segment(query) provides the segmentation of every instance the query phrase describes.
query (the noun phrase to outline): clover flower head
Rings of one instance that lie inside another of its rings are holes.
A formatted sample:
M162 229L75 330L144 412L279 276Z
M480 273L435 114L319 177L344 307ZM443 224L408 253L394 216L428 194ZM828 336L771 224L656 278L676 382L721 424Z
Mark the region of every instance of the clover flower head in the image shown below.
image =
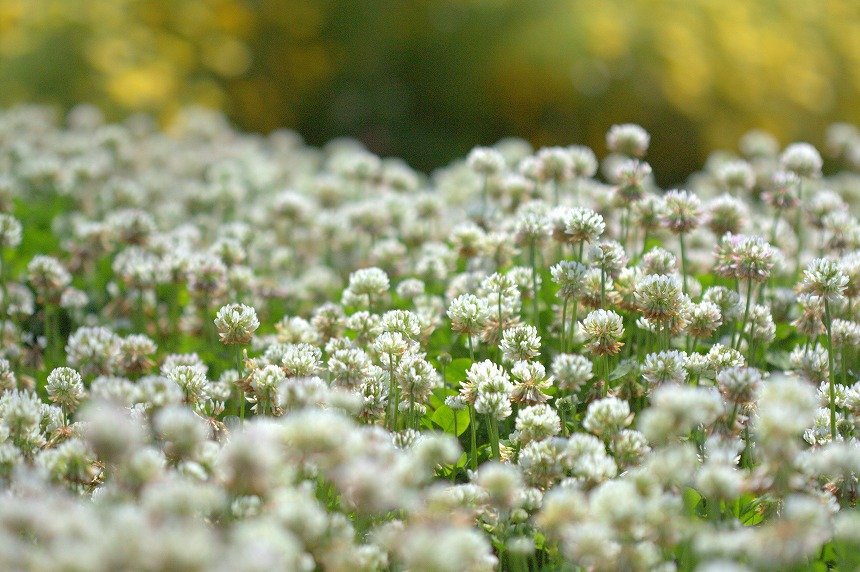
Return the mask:
M348 290L356 296L370 296L375 298L383 295L390 289L390 283L388 275L381 269L376 267L370 267L357 270L351 273L349 277Z
M656 274L657 275L672 275L676 269L677 259L673 253L658 246L653 248L643 255L641 262L646 275Z
M538 335L537 330L534 326L527 325L525 326L519 326L505 330L499 346L506 361L513 362L532 359L540 354L540 347L541 337Z
M591 312L579 325L585 335L587 347L591 352L598 356L618 353L623 344L620 340L624 332L623 321L620 315L612 311L600 309Z
M731 233L735 234L741 231L749 214L749 210L744 202L737 198L727 194L724 194L709 201L706 206L707 216L706 214L707 225L715 235L722 236L727 233Z
M490 310L486 298L480 298L472 294L462 294L452 301L447 311L447 315L451 320L452 324L452 328L455 332L467 335L473 335L479 333L485 326L490 316Z
M698 226L702 215L701 200L694 194L685 190L670 190L663 197L663 205L660 214L661 221L672 233L677 234L687 232Z
M98 374L105 375L113 374L117 366L121 363L122 355L121 351L122 339L110 329L103 327L88 327L79 328L69 337L66 347L67 360L69 365L77 367L82 375Z
M187 404L195 405L206 400L208 394L209 382L204 371L195 366L185 365L179 365L172 369L168 374L168 378L174 382L184 393L184 399Z
M605 230L605 222L602 216L591 209L584 207L577 207L568 211L564 219L565 233L570 235L570 240L575 243L584 242L594 242L602 235Z
M619 183L616 189L617 198L622 205L627 205L639 202L645 195L645 181L652 175L652 167L646 162L634 159L630 159L622 162L618 167L614 175L614 179Z
M490 147L475 147L469 153L466 160L468 167L478 174L487 175L493 175L498 174L504 171L506 167L506 163L504 157L497 149Z
M591 361L584 356L577 354L559 354L553 360L551 367L551 373L556 383L560 389L574 393L584 386L589 380L593 378L593 365Z
M594 152L590 147L578 145L572 145L566 148L571 160L573 176L577 178L588 178L593 176L597 173L598 163Z
M711 369L718 374L724 369L732 367L740 367L745 365L745 360L740 352L729 347L724 346L721 344L715 344L708 352L707 357Z
M613 435L631 423L632 417L629 405L626 401L613 397L603 398L589 403L583 423L583 427L594 434L605 437Z
M573 163L569 151L561 147L546 147L539 150L536 156L538 163L538 168L537 173L539 181L554 181L557 183L565 182L571 178L573 173Z
M252 338L260 324L254 308L243 304L227 304L220 308L214 321L218 331L220 340L226 344L247 344Z
M552 281L559 286L558 297L564 300L576 299L582 292L583 288L583 281L588 270L586 266L578 262L563 260L551 267Z
M588 252L589 261L606 273L614 276L623 268L627 261L627 257L624 248L620 243L610 240L606 240L598 243L590 248Z
M0 213L0 248L14 248L18 246L22 239L22 225L15 217L6 213Z
M755 173L752 167L747 161L739 160L729 160L719 166L716 172L716 179L723 188L730 192L745 192L751 190L755 183Z
M720 392L727 401L731 403L744 404L752 403L758 394L762 384L762 374L757 368L747 367L732 366L724 369L717 374L716 379L718 388Z
M708 300L702 300L701 302L688 304L684 311L684 318L687 323L686 329L689 334L695 337L702 338L707 338L723 323L722 318L722 313L719 306L715 303Z
M831 302L841 299L849 281L840 264L831 258L818 258L813 260L804 272L803 281L803 291Z
M685 299L680 284L674 276L660 275L647 275L637 284L634 293L634 298L642 313L648 320L658 322L667 322L680 313L685 308Z
M687 378L686 361L687 363L687 355L683 352L676 350L668 350L657 353L651 353L647 355L641 369L643 378L653 386L665 384L681 384L685 382Z
M57 304L63 291L71 282L71 275L56 258L44 255L37 255L32 258L27 267L29 281L40 298Z
M750 280L757 282L763 282L767 280L775 263L778 252L767 242L762 237L756 236L733 235L727 232L720 240L716 249L716 262L715 271L718 275L745 281Z
M515 426L518 433L520 442L524 444L533 441L538 441L552 437L558 434L560 430L560 419L557 413L547 404L537 404L520 409L518 413Z
M516 381L514 385L511 397L511 401L515 403L526 404L532 405L546 402L549 397L541 390L548 389L552 384L552 379L546 379L546 372L544 367L540 362L532 361L517 361L511 369L511 375Z
M51 401L60 405L68 412L72 412L77 408L85 394L84 387L81 376L78 372L73 369L66 367L54 368L47 378L46 390Z
M820 177L823 163L821 155L815 147L807 143L792 143L782 153L779 158L781 167L792 172L801 177L811 178Z
M638 125L629 123L627 124L618 124L611 127L606 136L606 141L607 147L611 152L626 155L632 157L643 157L647 151L650 143L650 136L645 129Z

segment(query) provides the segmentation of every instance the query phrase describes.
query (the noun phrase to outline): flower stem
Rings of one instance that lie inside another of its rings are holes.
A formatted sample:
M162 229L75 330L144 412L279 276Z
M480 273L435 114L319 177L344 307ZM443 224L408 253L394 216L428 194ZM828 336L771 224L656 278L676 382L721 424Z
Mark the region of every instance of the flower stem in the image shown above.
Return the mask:
M834 362L832 336L832 323L829 299L825 295L824 299L825 311L825 323L827 339L829 378L829 398L831 438L834 442L837 436L836 427L836 408L835 383Z
M241 344L234 344L237 373L238 377L237 381L238 399L237 401L238 415L240 419L240 423L244 424L245 410L244 392L239 383L242 379L242 372L243 370L241 356Z
M490 415L487 415L488 432L493 458L500 461L499 429L497 420Z
M470 460L472 471L477 470L477 441L476 420L476 416L474 406L470 405L469 407L470 423L470 433L471 439Z
M562 305L562 318L561 322L560 343L560 352L563 353L565 352L566 342L566 331L568 298L564 297Z
M536 262L537 254L536 243L533 239L530 244L530 257L532 269L533 295L533 319L536 327L540 332L539 303L539 299L537 265L537 260Z
M685 248L684 233L682 232L678 234L679 239L681 259L682 285L684 294L688 294L687 277L686 252Z
M747 320L748 320L753 288L751 279L748 280L745 307L743 318L739 329L737 332L736 347L733 348L737 350L741 347L740 346Z

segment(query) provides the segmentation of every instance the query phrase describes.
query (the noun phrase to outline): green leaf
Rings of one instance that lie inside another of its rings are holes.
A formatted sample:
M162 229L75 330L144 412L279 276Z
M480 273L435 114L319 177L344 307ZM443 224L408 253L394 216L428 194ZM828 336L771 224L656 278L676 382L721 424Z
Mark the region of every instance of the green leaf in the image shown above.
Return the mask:
M460 382L466 380L466 373L470 368L472 364L471 360L468 358L459 358L453 360L447 367L445 372L446 380L450 387L458 387Z
M454 435L455 425L455 414L457 423L456 426L457 432L455 436L459 436L465 431L469 424L469 414L467 410L458 410L456 412L446 405L441 405L433 414L431 418L433 422L441 428L445 432Z
M685 488L683 495L683 500L686 511L691 516L697 516L697 508L702 499L702 495L692 488Z
M772 351L767 353L766 358L767 363L781 370L791 370L790 353L786 351Z
M626 361L621 363L610 373L608 377L609 381L613 381L621 378L630 372L633 368L634 364L630 361Z

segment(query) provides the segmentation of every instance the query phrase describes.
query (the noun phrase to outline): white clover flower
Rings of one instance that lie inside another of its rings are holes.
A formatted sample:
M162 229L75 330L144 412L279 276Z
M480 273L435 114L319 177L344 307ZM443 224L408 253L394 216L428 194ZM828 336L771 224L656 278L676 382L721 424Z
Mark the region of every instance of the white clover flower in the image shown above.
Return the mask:
M572 145L566 148L571 158L573 176L579 178L589 178L596 174L598 166L598 162L593 150L589 147L578 145Z
M171 380L181 389L184 394L184 401L188 404L194 405L201 402L205 401L208 396L209 381L207 380L205 372L198 367L186 365L180 365L173 368L166 376Z
M541 338L537 333L537 329L533 326L518 326L504 331L500 345L500 348L506 361L511 362L530 360L540 355L540 346Z
M322 354L320 349L309 344L303 343L297 344L290 344L285 347L280 360L280 365L282 366L287 377L311 377L316 375L322 370Z
M576 433L569 438L565 447L563 463L574 477L582 479L592 483L596 483L615 476L617 472L616 464L607 453L604 444L594 435L583 433Z
M657 353L652 353L647 355L641 370L644 379L649 382L652 386L656 386L668 383L683 384L687 378L687 372L685 368L687 360L687 353L676 350L669 350Z
M350 274L348 287L344 293L344 304L348 306L348 300L358 299L366 302L372 311L374 302L379 299L387 293L390 287L390 283L388 275L381 269L376 267L370 267L357 270Z
M583 292L583 280L587 272L587 267L578 262L564 260L551 267L551 274L553 282L559 285L558 297L564 300L576 299Z
M624 332L622 317L613 311L600 309L591 312L580 324L580 328L585 335L587 347L596 356L617 354L624 344L620 340Z
M537 441L556 436L559 432L561 428L559 415L547 404L539 404L526 407L520 410L517 417L515 426L521 443L527 443L533 441Z
M680 283L674 276L658 275L647 275L637 283L634 293L634 298L640 310L649 321L664 323L679 315L685 306L685 300Z
M685 190L670 190L663 197L662 207L660 211L660 218L665 227L675 234L685 233L697 227L702 215L701 200L694 194Z
M421 355L408 353L400 360L394 373L394 377L397 382L401 392L400 397L411 404L424 404L429 398L432 390L440 385L439 375L433 366Z
M698 303L691 303L686 306L683 314L686 324L686 330L690 335L700 338L709 338L713 333L723 322L720 307L713 302L707 300L703 300Z
M381 325L383 332L399 332L405 337L412 339L418 338L422 331L420 319L415 313L407 310L391 310L382 315Z
M448 308L448 316L451 320L451 329L458 333L468 335L474 335L480 332L484 327L490 317L490 310L486 299L477 297L473 294L462 294L453 300Z
M722 236L727 233L738 234L742 231L749 216L749 209L744 201L729 195L725 194L708 201L706 208L706 213L705 217L707 225L716 236Z
M58 303L62 293L71 282L71 275L56 258L43 255L37 255L32 258L27 267L29 281L40 298L52 303Z
M612 397L597 400L589 404L583 423L583 427L594 434L605 437L613 435L631 423L632 417L628 402Z
M643 157L647 151L650 143L650 136L645 129L635 124L630 123L626 124L618 124L611 127L606 136L606 140L607 148L612 152L634 157Z
M103 327L82 327L77 330L69 337L66 347L67 360L69 365L78 367L82 375L112 375L120 364L122 359L122 339L110 329Z
M815 178L820 176L823 163L821 156L815 147L807 143L793 143L786 148L779 157L780 163L783 168L796 174L801 177Z
M22 225L14 216L4 213L0 213L0 248L15 248L21 243L22 237Z
M46 390L51 401L62 406L63 410L70 413L76 410L85 395L85 391L81 376L77 371L67 367L60 367L54 369L47 378Z
M818 258L813 260L804 272L803 281L803 291L823 299L828 300L832 303L842 298L849 280L838 263L830 258Z
M501 173L506 167L506 163L502 154L496 149L489 147L475 147L470 152L466 160L468 167L479 174L485 175L493 175Z
M220 308L216 316L214 322L218 330L220 340L226 344L246 344L250 341L260 324L254 308L241 304L229 304Z
M707 426L715 422L725 411L719 394L715 389L703 387L672 385L662 385L652 393L652 406L641 413L639 420L640 430L651 442L664 442L673 437L683 437L700 425Z
M336 387L355 388L373 374L373 364L366 352L358 348L338 349L329 359L327 365L331 378L331 384Z
M715 344L708 352L707 357L709 364L709 368L718 373L724 369L734 367L744 366L746 362L742 355L738 351L720 344Z
M591 361L584 356L577 354L559 354L553 360L551 368L552 375L556 383L560 389L574 393L578 392L589 380L593 378L593 365Z
M754 368L733 366L724 369L717 374L716 379L719 391L728 402L741 404L752 403L758 394L762 383L762 376L760 371Z
M654 247L642 256L641 264L646 275L656 274L657 275L670 275L674 273L676 269L676 264L677 260L674 254L660 247Z

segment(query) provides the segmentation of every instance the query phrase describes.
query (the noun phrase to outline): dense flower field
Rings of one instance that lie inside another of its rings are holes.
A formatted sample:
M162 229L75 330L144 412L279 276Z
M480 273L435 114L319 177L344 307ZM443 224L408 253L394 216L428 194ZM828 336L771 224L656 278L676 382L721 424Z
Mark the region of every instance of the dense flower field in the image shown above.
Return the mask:
M108 125L94 108L78 107L61 124L43 108L20 107L0 112L0 337L0 568L7 570L512 570L853 570L860 566L860 514L855 510L860 459L860 351L860 224L852 213L860 195L860 132L839 124L827 131L827 161L808 143L781 146L768 133L751 132L740 141L739 153L719 152L679 190L656 189L646 159L650 136L637 125L615 125L608 131L606 158L583 146L532 149L520 139L503 140L427 177L396 159L379 159L348 139L311 149L294 133L282 130L265 137L235 132L218 114L189 109L165 132L144 116Z

